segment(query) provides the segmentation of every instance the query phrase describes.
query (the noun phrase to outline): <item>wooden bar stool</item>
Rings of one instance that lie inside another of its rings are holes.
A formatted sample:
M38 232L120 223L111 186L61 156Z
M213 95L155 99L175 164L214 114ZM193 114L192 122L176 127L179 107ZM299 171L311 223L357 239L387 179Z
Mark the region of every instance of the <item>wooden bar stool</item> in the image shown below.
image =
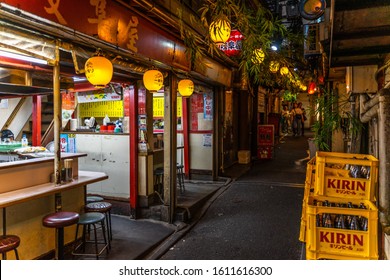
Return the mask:
M154 173L154 190L162 196L163 196L163 192L164 176L164 169L159 167L160 168L156 168L153 173Z
M103 213L93 212L86 212L88 213L81 214L76 228L75 243L76 244L77 240L79 227L81 225L83 226L83 230L82 239L81 243L75 246L72 254L75 256L93 256L99 259L99 257L103 252L103 251L107 249L109 243L106 237L105 219L105 215ZM88 228L92 225L94 234L94 239L87 240L86 236L87 234L87 226ZM95 253L90 252L86 252L86 243L93 243L95 248ZM97 226L99 223L102 230L103 242L99 241L97 234ZM103 244L103 246L99 251L99 244ZM81 253L79 249L83 250Z
M112 233L111 216L111 212L112 204L108 202L102 201L104 202L98 202L88 203L85 207L85 211L88 212L96 212L104 214L106 222L107 228L108 242L110 249L111 247Z
M45 216L42 221L43 226L51 228L56 228L57 235L56 246L56 254L58 260L64 260L64 229L65 227L73 225L77 223L79 219L79 214L75 212L58 211L60 212L51 213Z
M19 257L17 249L20 244L20 239L18 236L14 235L2 235L4 236L0 236L0 252L2 255L2 259L5 260L7 259L7 252L14 250L16 259L19 260Z
M98 202L100 202L104 200L104 198L99 196L93 196L87 195L86 200L87 203Z

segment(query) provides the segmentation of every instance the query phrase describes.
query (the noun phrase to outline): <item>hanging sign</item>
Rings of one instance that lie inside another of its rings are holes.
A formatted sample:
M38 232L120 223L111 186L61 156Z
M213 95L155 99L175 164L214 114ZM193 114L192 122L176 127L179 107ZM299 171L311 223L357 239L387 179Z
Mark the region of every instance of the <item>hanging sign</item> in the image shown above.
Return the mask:
M213 118L213 104L212 95L207 93L206 93L203 95L204 99L204 119L207 120L212 120Z
M102 101L117 101L121 100L121 96L113 92L95 91L91 91L89 92L78 92L77 95L77 99L78 103L101 102Z
M164 97L162 96L160 97L153 97L153 117L156 118L163 118L164 116ZM177 97L177 117L181 117L182 115L182 97Z
M83 103L79 104L80 108L79 109L79 117L83 118L92 116L95 117L104 117L107 115L110 117L116 117L121 118L124 116L123 103L122 101L102 101L104 102Z
M222 51L228 56L237 56L241 53L242 45L242 41L244 37L238 30L232 30L230 34L230 36L227 42L222 44L219 46Z

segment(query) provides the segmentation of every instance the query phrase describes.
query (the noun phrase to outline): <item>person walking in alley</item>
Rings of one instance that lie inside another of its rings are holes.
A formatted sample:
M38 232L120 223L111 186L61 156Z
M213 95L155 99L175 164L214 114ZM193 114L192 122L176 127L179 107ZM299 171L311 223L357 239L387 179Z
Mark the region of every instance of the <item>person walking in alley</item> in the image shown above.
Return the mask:
M301 135L302 129L302 123L303 113L301 108L299 108L297 103L295 101L293 104L293 107L290 113L291 114L292 122L292 126L293 134L294 136L298 136Z
M302 106L302 102L299 102L298 104L298 108L300 108L302 112L301 123L301 135L304 136L304 123L306 119L307 119L305 110Z

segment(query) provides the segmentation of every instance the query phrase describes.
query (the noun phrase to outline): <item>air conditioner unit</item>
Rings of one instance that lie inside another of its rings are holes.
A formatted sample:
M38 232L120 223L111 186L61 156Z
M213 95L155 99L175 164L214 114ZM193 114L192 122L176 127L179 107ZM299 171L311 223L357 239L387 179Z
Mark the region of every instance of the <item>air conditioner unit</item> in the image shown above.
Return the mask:
M320 50L319 35L319 24L308 24L303 26L304 30L305 41L304 44L304 55L305 57L319 55L321 54Z
M287 18L290 19L296 18L300 16L299 8L298 5L297 1L288 1L286 5Z

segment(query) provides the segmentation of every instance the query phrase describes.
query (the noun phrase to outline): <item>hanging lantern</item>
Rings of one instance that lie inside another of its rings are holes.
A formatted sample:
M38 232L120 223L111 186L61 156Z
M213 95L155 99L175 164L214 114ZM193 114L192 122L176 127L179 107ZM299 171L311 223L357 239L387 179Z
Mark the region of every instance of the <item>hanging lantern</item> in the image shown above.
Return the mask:
M287 67L283 66L284 67L280 68L280 74L284 76L288 75L289 73L289 69Z
M242 41L244 37L239 30L232 30L230 34L230 36L226 43L220 44L219 47L227 56L237 56L240 54L242 47Z
M220 19L216 21L214 21L210 24L209 31L210 37L212 41L218 45L222 44L228 41L231 32L231 28L230 23L226 20Z
M275 73L279 70L280 64L279 66L279 62L275 61L271 61L269 66L269 70L273 73Z
M145 72L143 76L143 81L144 85L147 90L155 92L161 89L162 88L164 79L162 74L160 71L153 69Z
M254 50L251 60L253 64L260 64L264 61L265 55L264 51L261 49L257 49L255 50Z
M102 56L95 56L88 59L85 64L85 75L88 81L97 88L103 88L111 81L113 74L113 66L110 60Z
M316 84L315 82L311 82L309 85L308 90L308 94L313 94L317 91Z
M182 97L187 97L191 96L194 90L194 83L189 79L183 79L185 80L180 80L178 84L178 90Z

